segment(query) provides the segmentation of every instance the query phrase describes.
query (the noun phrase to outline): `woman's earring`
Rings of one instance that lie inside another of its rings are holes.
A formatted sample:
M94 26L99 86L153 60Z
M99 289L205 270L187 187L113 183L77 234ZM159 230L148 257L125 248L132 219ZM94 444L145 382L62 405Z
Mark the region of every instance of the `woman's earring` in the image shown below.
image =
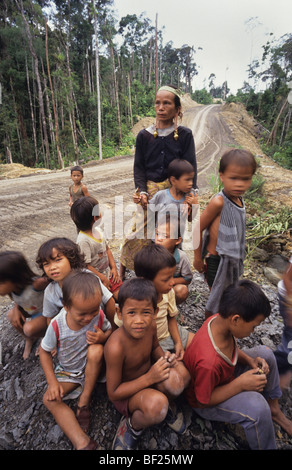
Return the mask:
M158 137L158 133L157 129L158 125L157 127L157 121L156 119L155 125L155 129L153 135L155 139Z
M177 115L175 118L175 125L174 136L174 140L176 140L177 142L179 135L178 136L177 126Z

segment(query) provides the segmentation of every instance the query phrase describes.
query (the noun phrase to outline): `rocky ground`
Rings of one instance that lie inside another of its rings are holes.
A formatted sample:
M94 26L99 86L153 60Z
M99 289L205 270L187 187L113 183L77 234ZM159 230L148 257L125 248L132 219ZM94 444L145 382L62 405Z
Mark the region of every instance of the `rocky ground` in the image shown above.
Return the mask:
M0 449L13 450L71 450L72 446L43 405L42 398L46 385L45 377L40 366L38 357L33 354L24 362L22 358L23 342L19 336L7 323L4 315L0 324L2 353L2 365L0 373L0 412L1 418L0 441ZM229 425L202 420L182 401L188 424L187 432L180 437L163 423L145 431L138 448L142 450L163 451L184 450L188 451L203 450L247 450L248 447L241 429ZM97 440L103 450L110 450L115 431L120 419L120 415L108 400L104 383L97 383L92 402L92 423L90 435ZM262 276L261 285L272 305L272 314L256 330L250 337L240 342L240 346L247 347L263 344L275 349L280 341L283 324L279 313L275 286ZM195 273L190 289L189 299L180 307L180 322L192 331L197 331L204 320L204 310L209 291L199 275ZM292 440L279 426L275 425L278 449L292 449ZM283 411L292 419L290 390L283 395L280 401ZM76 403L72 400L70 406L75 407ZM128 277L132 276L133 272L127 272ZM9 305L3 309L8 311Z
M32 353L27 361L22 359L24 341L7 322L7 312L11 305L10 301L2 299L0 305L2 312L0 319L1 350L0 365L0 450L69 450L73 448L42 404L42 399L46 386L45 378L39 363L39 358ZM75 228L71 225L67 230L69 215L63 209L66 204L67 194L60 199L60 188L64 187L63 176L58 174L54 180L48 176L43 177L41 186L34 190L34 178L27 177L31 200L24 199L28 194L20 185L16 192L3 181L4 191L1 223L3 230L0 249L13 249L16 245L26 250L30 260L41 240L60 234L59 229L66 228L68 236L76 237ZM240 429L225 424L202 420L182 402L188 423L187 432L181 437L169 429L165 423L145 431L139 445L140 450L164 451L229 450L247 450L248 446ZM279 314L276 289L277 277L284 268L291 250L290 232L269 242L264 252L256 250L246 272L246 276L260 284L271 302L272 312L269 318L264 321L249 338L241 341L240 345L247 348L261 343L275 349L280 341L283 324ZM120 418L119 414L108 400L104 383L97 383L92 403L92 424L90 435L98 441L102 449L109 450ZM179 321L192 331L197 331L204 321L204 310L209 291L199 274L194 273L189 297L185 303L179 307L180 313ZM262 155L261 171L267 179L266 190L268 196L274 199L275 189L271 184L277 184L278 205L291 204L291 172L285 171ZM254 153L259 154L260 150L256 143L256 132L244 110L227 107L224 116L225 122L236 141L247 148L252 146ZM110 186L111 192L103 202L110 205L114 194L121 195L121 188L125 186L128 194L131 180L127 159L123 159L124 169L113 175L117 186ZM110 173L106 174L106 163L103 181L97 173L88 174L88 185L98 191L106 186ZM292 449L292 439L275 424L278 449ZM284 412L292 420L291 401L291 393L290 388L282 397L280 403ZM57 226L55 219L56 213L63 221L63 225ZM36 214L38 210L42 212L41 225ZM41 192L43 199L36 200L37 191ZM14 205L13 225L10 220ZM119 246L112 251L117 255ZM52 212L48 213L48 206L52 206ZM71 401L70 406L75 407L76 403ZM127 272L127 276L133 276L132 272ZM25 220L28 226L23 228Z

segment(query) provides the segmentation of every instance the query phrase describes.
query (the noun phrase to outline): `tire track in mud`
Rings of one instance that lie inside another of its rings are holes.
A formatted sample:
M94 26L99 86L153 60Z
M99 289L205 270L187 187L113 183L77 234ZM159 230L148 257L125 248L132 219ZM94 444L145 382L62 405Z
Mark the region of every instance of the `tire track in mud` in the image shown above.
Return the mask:
M68 189L71 182L69 169L44 174L40 174L12 179L2 180L0 188L0 221L1 225L0 238L0 250L15 249L23 252L31 263L35 269L35 257L39 246L47 239L57 236L63 236L76 240L76 228L71 219L68 203L69 199ZM222 153L225 141L229 139L220 117L220 106L215 105L193 107L185 112L182 124L192 129L195 141L198 165L198 179L200 192L210 185L210 175L216 171L216 163ZM114 208L116 196L123 197L124 206L132 202L132 193L134 189L133 174L133 156L122 156L100 161L93 166L84 166L84 182L87 186L90 194L106 207ZM113 244L118 254L120 240Z
M76 240L76 228L70 217L69 200L70 170L60 172L31 176L9 180L1 181L0 206L0 219L1 223L0 240L0 250L21 250L35 268L35 258L38 247L46 240L52 237L63 236ZM84 182L87 186L90 194L98 199L100 203L113 207L115 196L123 196L124 200L130 199L131 190L134 186L132 176L133 156L116 158L106 161L98 162L95 166L84 168Z
M211 176L217 172L217 164L222 155L230 146L235 144L220 114L221 105L212 104L214 105L199 106L192 108L185 113L183 124L192 129L196 147L196 151L198 170L198 185L201 191L203 191L210 186Z

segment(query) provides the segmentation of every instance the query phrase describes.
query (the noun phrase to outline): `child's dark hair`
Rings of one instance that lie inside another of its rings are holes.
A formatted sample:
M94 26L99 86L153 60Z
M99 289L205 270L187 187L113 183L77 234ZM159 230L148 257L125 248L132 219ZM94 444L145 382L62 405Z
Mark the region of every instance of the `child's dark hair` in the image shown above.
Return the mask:
M71 176L74 171L79 171L82 175L84 174L83 170L81 166L78 165L71 168Z
M263 315L266 319L270 314L271 310L271 306L269 301L265 294L259 286L253 282L248 280L241 280L227 287L224 291L221 298L219 306L219 314L224 318L237 314L246 322L249 322L255 319L259 315Z
M219 165L219 173L224 173L228 166L232 164L237 165L243 167L252 167L252 175L256 172L257 167L257 163L255 158L253 154L249 151L241 149L231 149L224 153L224 154L220 160Z
M9 281L16 285L20 287L24 287L32 284L34 278L38 277L32 270L29 265L26 259L22 253L17 251L4 251L0 253L0 282L4 282Z
M195 170L192 164L186 160L182 159L175 159L170 162L170 163L168 167L168 180L172 177L176 178L174 179L179 179L182 175L187 174L193 173L196 171Z
M62 284L63 300L63 305L67 307L71 307L73 303L74 296L80 295L84 299L97 296L97 291L99 295L97 298L97 304L101 302L102 297L102 293L99 278L94 274L90 272L86 271L79 271L74 270L69 273L64 280Z
M76 200L71 207L70 212L71 217L77 228L82 231L90 230L93 224L95 215L99 215L99 205L98 201L94 198L90 196L85 196Z
M126 300L130 298L139 301L150 300L155 311L157 304L157 292L154 285L152 281L139 277L135 277L127 280L123 283L119 290L118 295L118 299L119 307L122 311L122 309Z
M152 281L160 270L170 267L171 268L176 266L176 262L173 256L165 247L152 243L144 247L135 255L134 260L134 269L136 276L145 278Z
M53 238L43 243L39 249L37 255L36 262L40 269L43 269L43 263L47 261L52 258L52 251L54 248L58 252L65 256L69 261L70 265L72 269L81 269L86 268L84 257L81 253L78 244L67 238Z

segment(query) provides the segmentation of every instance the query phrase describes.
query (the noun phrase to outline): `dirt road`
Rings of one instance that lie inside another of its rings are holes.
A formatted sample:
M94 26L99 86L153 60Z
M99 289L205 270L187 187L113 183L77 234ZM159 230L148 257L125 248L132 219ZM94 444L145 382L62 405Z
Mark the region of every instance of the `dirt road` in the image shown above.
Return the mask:
M29 261L34 265L35 255L38 248L43 242L49 238L57 236L65 236L76 240L76 229L70 217L68 202L68 189L70 182L70 171L66 170L11 179L1 180L0 193L1 220L0 249L16 249L25 253ZM210 175L216 171L216 162L222 153L222 150L232 142L231 138L220 115L220 106L216 105L198 106L187 110L184 114L183 124L193 130L196 147L198 166L198 181L201 192L208 186ZM85 174L84 181L88 188L91 195L95 196L104 207L113 208L117 196L123 197L124 205L132 202L132 193L134 189L133 176L133 156L126 157L116 157L98 162L93 166L85 168ZM121 240L116 240L113 247L113 252L119 245Z

